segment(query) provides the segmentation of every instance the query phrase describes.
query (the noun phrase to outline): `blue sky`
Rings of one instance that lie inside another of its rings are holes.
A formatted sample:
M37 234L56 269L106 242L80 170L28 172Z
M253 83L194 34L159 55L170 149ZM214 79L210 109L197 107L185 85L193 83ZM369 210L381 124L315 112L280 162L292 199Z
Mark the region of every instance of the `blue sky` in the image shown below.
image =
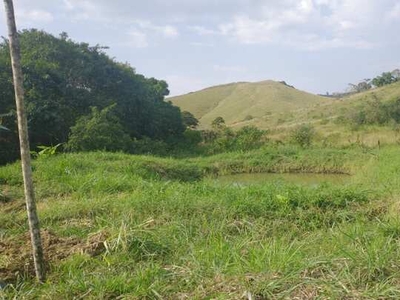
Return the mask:
M171 96L193 91L209 86L238 81L284 80L297 88L315 93L342 91L346 89L348 83L354 83L400 67L400 0L141 0L14 0L18 28L38 28L57 35L65 30L74 41L109 46L108 54L119 61L128 62L141 74L166 80L170 84ZM3 5L0 5L0 35L7 36Z

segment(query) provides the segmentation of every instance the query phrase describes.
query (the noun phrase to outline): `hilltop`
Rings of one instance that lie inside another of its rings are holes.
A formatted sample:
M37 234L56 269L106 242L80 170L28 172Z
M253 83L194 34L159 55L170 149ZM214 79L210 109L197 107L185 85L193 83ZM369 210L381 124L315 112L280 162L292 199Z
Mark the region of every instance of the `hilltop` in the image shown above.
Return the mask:
M276 114L301 109L305 109L313 106L317 104L322 104L330 102L332 100L295 89L283 82L279 82L268 80L254 83L246 82L240 82L216 86L208 88L195 92L180 96L169 98L170 102L184 110L191 112L199 119L202 126L206 128L217 117L222 116L228 125L234 125L247 120L264 118Z

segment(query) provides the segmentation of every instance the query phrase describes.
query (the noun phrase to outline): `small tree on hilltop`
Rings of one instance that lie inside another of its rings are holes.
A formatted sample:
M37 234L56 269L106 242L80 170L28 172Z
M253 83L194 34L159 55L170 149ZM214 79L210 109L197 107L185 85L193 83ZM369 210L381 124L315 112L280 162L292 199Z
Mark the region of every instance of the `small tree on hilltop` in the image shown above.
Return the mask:
M372 81L372 84L377 87L379 87L393 83L397 81L398 79L390 72L385 72L380 76L375 77Z

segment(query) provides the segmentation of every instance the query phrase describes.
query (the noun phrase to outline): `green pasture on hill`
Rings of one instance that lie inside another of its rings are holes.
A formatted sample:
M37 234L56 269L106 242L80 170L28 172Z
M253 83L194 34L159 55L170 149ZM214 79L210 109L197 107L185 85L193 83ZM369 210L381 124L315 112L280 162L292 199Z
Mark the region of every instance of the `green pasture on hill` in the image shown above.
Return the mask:
M397 144L400 139L398 122L394 122L389 119L380 124L371 123L360 125L353 122L359 113L368 107L372 109L377 105L391 103L400 100L400 81L378 88L337 99L317 96L298 90L281 83L272 81L264 81L256 83L235 83L213 87L196 92L176 97L169 98L173 104L185 111L191 112L199 119L201 128L210 128L212 121L218 117L222 117L230 128L238 129L247 126L254 126L258 128L268 130L271 138L275 140L286 140L292 130L303 124L311 124L316 130L320 139L330 146L347 145L357 143L375 147L379 144Z

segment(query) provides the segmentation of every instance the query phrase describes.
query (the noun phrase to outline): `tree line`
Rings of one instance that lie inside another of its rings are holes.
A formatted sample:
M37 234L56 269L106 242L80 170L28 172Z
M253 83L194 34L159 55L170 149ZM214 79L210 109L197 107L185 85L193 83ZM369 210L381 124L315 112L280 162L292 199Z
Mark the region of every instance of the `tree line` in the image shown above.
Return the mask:
M137 73L129 64L117 62L106 54L103 47L74 42L64 32L57 37L43 31L32 29L19 32L21 46L22 64L30 140L32 150L41 145L55 145L63 142L71 150L82 150L82 144L95 145L105 150L126 150L126 145L121 146L121 141L133 141L145 138L163 141L175 137L183 136L185 129L180 110L164 99L169 93L166 81L145 77ZM16 115L8 39L4 39L0 44L0 165L19 158ZM94 144L90 138L98 137L97 144L103 140L104 145ZM84 140L79 140L80 135Z
M365 79L356 84L352 84L351 82L349 85L351 93L352 92L356 92L354 93L366 91L374 87L380 87L391 84L400 80L400 69L396 69L390 72L384 72L380 75L372 79Z

